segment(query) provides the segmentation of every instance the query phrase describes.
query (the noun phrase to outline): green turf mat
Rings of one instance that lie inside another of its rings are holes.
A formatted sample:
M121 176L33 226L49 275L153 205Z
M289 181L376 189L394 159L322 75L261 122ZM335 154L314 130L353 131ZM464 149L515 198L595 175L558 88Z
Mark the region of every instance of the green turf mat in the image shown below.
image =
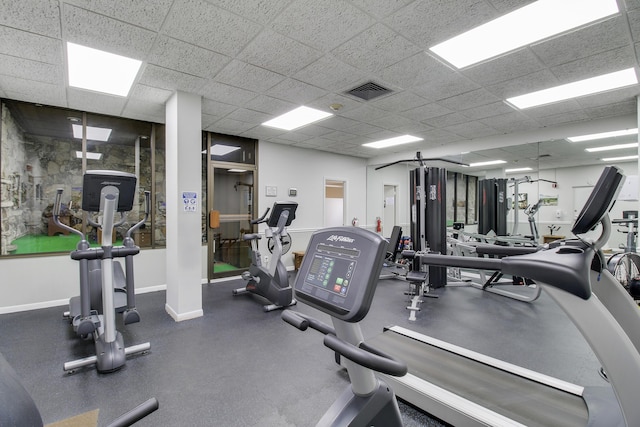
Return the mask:
M78 235L70 234L68 235L58 235L54 236L38 235L29 235L21 237L13 241L12 244L17 246L17 250L10 254L30 254L39 253L62 252L69 252L75 250L76 246L80 239ZM117 246L122 244L122 241L118 241L113 244ZM100 245L95 244L91 244L91 246L95 247Z

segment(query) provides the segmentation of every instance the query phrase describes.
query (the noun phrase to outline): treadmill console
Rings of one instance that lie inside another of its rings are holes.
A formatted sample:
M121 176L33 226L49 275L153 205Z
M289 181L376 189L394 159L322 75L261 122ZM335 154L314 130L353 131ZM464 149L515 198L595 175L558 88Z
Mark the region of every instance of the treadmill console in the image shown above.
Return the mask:
M572 233L576 235L583 234L595 228L612 207L624 182L624 176L619 168L612 166L608 166L602 171L601 175L573 226Z
M357 227L335 227L317 231L312 235L294 285L296 298L311 306L339 319L349 322L358 322L367 315L373 297L386 251L387 241L377 234Z
M128 212L132 210L135 196L137 179L135 175L125 172L106 170L92 170L85 173L83 179L82 202L82 210L89 212L99 212L101 207L101 191L104 186L113 186L119 189L117 212Z

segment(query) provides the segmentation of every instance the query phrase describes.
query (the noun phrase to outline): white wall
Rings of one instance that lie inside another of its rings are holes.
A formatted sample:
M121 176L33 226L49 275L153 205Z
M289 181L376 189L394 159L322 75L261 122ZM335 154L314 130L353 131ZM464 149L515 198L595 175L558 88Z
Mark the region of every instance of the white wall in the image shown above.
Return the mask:
M290 200L298 203L296 218L288 230L292 238L292 250L282 258L287 267L293 266L293 251L304 251L312 233L324 225L324 203L325 179L332 179L346 182L345 193L346 204L345 213L348 223L355 217L359 218L361 227L365 227L364 221L367 211L367 184L366 159L334 154L326 152L260 141L258 147L258 212L262 212L276 201ZM266 197L265 186L277 187L277 197ZM260 242L260 250L263 255L267 255L266 242L263 238ZM288 192L289 188L297 188L297 197L289 197ZM259 231L263 234L265 225L261 225Z
M398 164L377 170L372 166L367 167L367 187L366 185L367 199L366 227L375 230L375 223L376 217L384 218L384 185L390 185L397 186L396 203L397 208L396 217L396 224L402 227L404 235L410 235L410 219L409 210L410 206L409 195L409 176L410 170L415 169L415 165L411 166L404 164ZM394 224L383 224L382 236L389 237ZM364 226L364 221L360 220L361 226Z

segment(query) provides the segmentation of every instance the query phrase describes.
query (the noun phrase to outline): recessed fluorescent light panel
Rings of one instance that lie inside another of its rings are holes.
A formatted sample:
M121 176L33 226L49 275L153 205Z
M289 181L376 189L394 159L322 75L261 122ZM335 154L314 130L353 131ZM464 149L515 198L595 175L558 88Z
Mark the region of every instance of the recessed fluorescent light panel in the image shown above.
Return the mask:
M510 98L505 101L519 109L524 109L597 93L616 89L637 84L638 80L634 68L627 69L570 83Z
M607 158L603 158L602 161L609 162L622 161L638 159L639 156L637 155L633 155L629 156L615 157Z
M505 169L505 173L512 173L528 171L532 171L532 168L530 167L521 167L523 168Z
M571 142L580 142L601 139L630 135L637 134L638 132L638 128L633 128L635 129L630 129L614 131L592 134L565 138Z
M142 63L141 61L76 44L67 42L67 53L69 86L125 97L128 95Z
M638 147L638 143L636 141L635 143L621 144L600 147L588 148L585 150L588 152L597 152L624 149Z
M88 152L86 153L86 157L87 159L96 160L100 160L102 157L102 153L98 153ZM76 157L81 159L82 157L82 151L75 151Z
M87 126L87 140L107 142L113 129L107 128L101 128L97 127ZM78 139L82 139L83 134L82 131L82 125L72 124L73 136Z
M483 162L471 163L470 162L469 167L486 166L501 164L507 163L506 161L502 160L494 160L492 161L487 161Z
M384 148L423 140L423 138L416 137L409 135L402 135L402 136L381 140L370 143L362 144L363 146L373 148Z
M497 56L516 49L584 25L619 12L616 0L539 0L432 47L431 51L458 68L462 68Z
M222 144L215 144L211 146L211 152L210 150L211 155L220 156L224 156L230 153L240 149L242 147L234 146L230 146Z
M304 126L324 119L334 115L333 114L308 107L301 106L291 111L261 124L265 126L286 130L293 130Z

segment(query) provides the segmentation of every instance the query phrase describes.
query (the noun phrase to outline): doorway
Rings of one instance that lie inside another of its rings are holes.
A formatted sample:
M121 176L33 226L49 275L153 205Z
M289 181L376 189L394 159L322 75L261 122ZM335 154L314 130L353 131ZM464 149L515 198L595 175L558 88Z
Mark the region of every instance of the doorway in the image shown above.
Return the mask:
M325 179L324 194L325 192L324 205L324 227L339 226L345 226L345 211L346 199L345 194L346 182L341 180Z
M390 185L384 184L384 205L382 223L382 235L391 234L391 231L396 224L397 206L397 185Z

